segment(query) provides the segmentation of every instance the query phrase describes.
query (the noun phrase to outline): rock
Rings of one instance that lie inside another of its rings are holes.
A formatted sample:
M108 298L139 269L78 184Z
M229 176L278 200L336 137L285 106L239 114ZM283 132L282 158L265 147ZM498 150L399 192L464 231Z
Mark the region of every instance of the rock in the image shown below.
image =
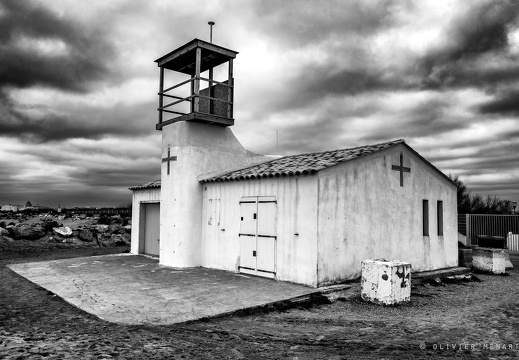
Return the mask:
M54 233L64 237L68 237L72 236L73 233L70 227L60 227L56 228L53 228Z
M132 229L131 225L128 225L124 226L124 229L129 233L131 233L131 227Z
M100 244L101 245L105 247L121 246L128 245L131 243L131 236L125 233L123 234L112 234L114 235L103 234L99 240Z
M121 224L110 224L107 231L108 232L111 234L122 234L126 233L126 231L122 226Z
M58 228L63 226L64 225L60 224L54 220L48 219L44 219L46 220L42 220L42 225L47 232L52 232L53 228Z
M45 229L39 224L30 225L26 224L20 224L16 226L8 226L8 229L7 229L13 238L19 240L17 239L35 240L39 239L45 236Z
M87 229L83 229L78 232L78 238L83 241L90 242L95 241L96 239L94 236L94 234L91 230Z
M104 233L108 231L109 225L96 225L94 228L96 232L100 233Z
M7 243L13 242L13 239L7 236L0 235L0 243L5 242L9 242Z
M10 236L10 234L8 230L1 227L0 228L0 236Z

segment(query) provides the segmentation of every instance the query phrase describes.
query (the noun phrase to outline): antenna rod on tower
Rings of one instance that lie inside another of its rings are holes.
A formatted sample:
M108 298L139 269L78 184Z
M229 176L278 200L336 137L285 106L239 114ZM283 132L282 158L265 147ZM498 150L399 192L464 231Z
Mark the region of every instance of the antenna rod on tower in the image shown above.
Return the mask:
M215 22L213 21L209 21L208 23L210 26L210 43L212 43L212 32L213 34L212 29L214 24L215 26Z

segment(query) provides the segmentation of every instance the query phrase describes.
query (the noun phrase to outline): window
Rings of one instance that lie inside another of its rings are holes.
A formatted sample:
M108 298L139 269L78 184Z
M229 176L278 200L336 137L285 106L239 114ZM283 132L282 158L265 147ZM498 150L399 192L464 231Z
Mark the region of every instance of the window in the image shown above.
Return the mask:
M438 236L443 236L443 201L437 201L437 232Z
M423 236L429 236L429 217L428 200L423 200Z

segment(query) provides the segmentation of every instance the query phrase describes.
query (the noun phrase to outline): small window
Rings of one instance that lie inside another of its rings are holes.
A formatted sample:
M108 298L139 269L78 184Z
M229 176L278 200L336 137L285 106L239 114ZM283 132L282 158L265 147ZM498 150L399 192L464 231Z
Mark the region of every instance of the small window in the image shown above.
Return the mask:
M423 200L423 236L429 236L429 215L428 200Z
M443 201L437 201L437 230L438 236L443 236Z

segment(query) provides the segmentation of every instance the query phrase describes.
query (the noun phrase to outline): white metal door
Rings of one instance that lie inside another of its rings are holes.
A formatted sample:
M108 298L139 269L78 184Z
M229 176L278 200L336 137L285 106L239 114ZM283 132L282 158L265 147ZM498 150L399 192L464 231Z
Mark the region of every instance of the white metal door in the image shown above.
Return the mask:
M160 203L151 203L149 204L142 204L144 207L144 214L145 218L144 225L144 253L152 255L159 255L160 249L160 244L159 240L160 234Z
M240 203L241 207L240 246L240 272L274 278L276 270L275 268L276 248L276 202L275 197L243 197Z

